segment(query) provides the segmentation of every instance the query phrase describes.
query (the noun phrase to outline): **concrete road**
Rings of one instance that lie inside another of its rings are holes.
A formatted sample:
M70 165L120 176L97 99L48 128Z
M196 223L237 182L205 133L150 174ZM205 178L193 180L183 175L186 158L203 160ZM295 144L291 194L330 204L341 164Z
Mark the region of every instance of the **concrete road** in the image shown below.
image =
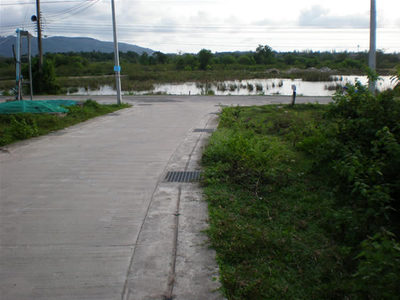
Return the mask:
M46 136L0 148L0 300L47 299L94 299L220 299L217 281L213 280L218 274L213 251L207 248L207 239L201 231L206 228L207 210L198 185L193 183L171 183L163 181L167 171L190 171L199 169L198 160L210 133L194 132L195 128L216 128L219 105L245 105L290 102L290 97L213 97L146 96L140 97L124 97L124 101L132 103L134 107L89 121ZM298 102L328 102L329 98L299 98ZM111 97L90 97L100 102L116 102Z

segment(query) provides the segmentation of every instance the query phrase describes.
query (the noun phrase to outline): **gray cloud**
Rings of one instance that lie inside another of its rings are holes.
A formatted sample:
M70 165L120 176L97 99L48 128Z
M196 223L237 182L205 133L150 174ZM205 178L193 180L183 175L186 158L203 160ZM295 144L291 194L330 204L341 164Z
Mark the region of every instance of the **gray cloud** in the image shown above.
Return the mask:
M318 5L310 8L301 12L298 22L298 25L306 27L311 27L334 28L369 28L369 16L360 14L354 15L337 16L329 14L329 10Z

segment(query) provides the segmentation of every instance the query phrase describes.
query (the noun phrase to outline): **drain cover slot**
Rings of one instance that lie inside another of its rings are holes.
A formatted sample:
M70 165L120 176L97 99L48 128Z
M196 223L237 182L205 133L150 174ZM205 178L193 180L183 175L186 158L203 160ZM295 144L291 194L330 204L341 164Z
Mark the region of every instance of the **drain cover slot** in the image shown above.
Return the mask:
M194 129L193 132L199 132L212 133L216 130L213 129L201 128L196 128L198 129Z
M166 175L164 181L165 182L197 182L200 180L201 176L201 171L169 171Z

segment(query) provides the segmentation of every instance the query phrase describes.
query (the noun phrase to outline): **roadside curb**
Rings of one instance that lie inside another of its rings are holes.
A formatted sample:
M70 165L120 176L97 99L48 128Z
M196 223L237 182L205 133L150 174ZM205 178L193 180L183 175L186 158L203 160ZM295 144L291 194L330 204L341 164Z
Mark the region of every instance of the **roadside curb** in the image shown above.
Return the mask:
M192 128L171 157L156 187L133 253L122 298L123 300L160 299L189 299L193 300L210 299L223 299L218 290L219 286L218 277L218 267L215 261L215 251L209 248L207 236L202 232L208 227L207 220L207 205L202 198L202 191L198 183L177 183L163 182L167 171L187 170L200 170L199 162L204 147L209 137L207 133L198 133ZM217 123L217 115L207 115L198 124L199 128L215 128Z

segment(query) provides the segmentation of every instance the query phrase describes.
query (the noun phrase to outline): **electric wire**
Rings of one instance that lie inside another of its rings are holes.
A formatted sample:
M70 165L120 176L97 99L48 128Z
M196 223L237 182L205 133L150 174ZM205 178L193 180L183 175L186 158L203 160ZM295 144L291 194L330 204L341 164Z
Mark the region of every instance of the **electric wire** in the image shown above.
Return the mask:
M42 25L42 31L47 30L49 25L53 22L53 18L57 18L57 21L71 17L83 12L87 10L91 7L99 2L101 0L87 0L83 1L61 1L64 2L79 2L79 4L69 8L54 15L47 16L46 14L43 14L43 9L41 15L42 22L41 27ZM14 24L2 25L0 30L0 34L4 35L11 33L11 28L35 29L35 24L32 22L23 22L18 24Z
M48 14L47 16L50 21L55 21L55 20L59 21L76 15L88 9L99 2L101 0L90 0L69 8L65 10L55 14Z
M68 14L68 12L81 7L86 4L92 2L93 0L89 1L91 2L80 2L76 5L71 7L65 7L64 4L61 8L59 7L54 8L54 6L44 6L42 9L42 11L46 13L47 16L51 17L55 16L54 17L60 16L58 15Z
M343 40L353 41L352 37L340 36L342 37L334 39L328 34L334 30L336 34L339 29L330 29L319 28L300 29L288 26L281 28L275 28L271 26L267 26L247 24L236 25L216 24L198 25L190 24L168 25L155 25L149 24L138 23L134 24L123 24L119 25L118 30L126 35L133 34L153 34L162 35L167 38L171 35L190 35L191 40L207 36L225 35L218 37L218 41L228 40L231 41L231 34L263 35L264 40L268 37L281 34L298 32L303 34L318 35L318 42L328 41L332 44L343 42ZM67 0L65 1L41 1L45 4L62 3L79 3L77 5L60 10L55 13L42 13L42 25L46 32L47 37L53 34L86 34L95 32L98 35L111 32L112 28L111 24L90 22L86 23L66 23L62 21L82 13L98 3L101 0ZM34 22L24 22L17 24L2 25L0 29L0 34L13 33L15 28L37 29ZM226 46L226 43L189 43L177 41L169 42L161 42L156 44L163 45L168 45L193 46ZM11 5L27 5L36 4L33 2L18 2L14 3L4 3L0 4L4 6ZM250 44L244 43L233 44L229 41L229 46L242 48L250 46ZM281 48L293 48L293 41L290 41L288 45L284 44L273 46ZM318 48L325 48L329 49L336 48L352 48L346 47L319 46ZM361 32L369 30L368 29L352 29L352 31L357 31ZM135 43L148 43L148 38L142 42L135 40ZM181 2L179 1L160 1L154 0L153 2ZM345 32L349 29L340 29ZM23 20L26 20L26 12ZM395 29L394 32L400 32ZM203 2L211 2L209 1L200 1Z
M154 47L154 44L161 46L169 46L173 45L178 47L181 46L188 46L211 47L234 47L238 49L242 49L246 50L255 48L258 44L255 42L233 43L231 41L228 43L219 42L221 43L209 42L188 42L181 40L172 41L164 42L153 42L152 45L148 44L148 39L136 39L133 41L126 41L120 40L120 43L126 42L132 44L139 44L143 47L148 48ZM315 48L327 50L340 49L344 50L348 49L352 49L356 50L359 48L356 46L332 46L342 41L341 37L334 40L331 39L331 45L327 46L323 45L315 45ZM293 49L293 41L285 43L281 41L279 43L275 43L270 45L275 49ZM310 49L310 43L306 46L302 45L295 45L300 49ZM367 49L368 47L367 45L360 47ZM49 37L53 37L50 34Z
M92 0L65 0L61 1L41 1L41 4L53 4L70 3L83 2L94 1ZM0 3L0 6L9 6L26 5L36 5L36 2L15 2L13 3Z

